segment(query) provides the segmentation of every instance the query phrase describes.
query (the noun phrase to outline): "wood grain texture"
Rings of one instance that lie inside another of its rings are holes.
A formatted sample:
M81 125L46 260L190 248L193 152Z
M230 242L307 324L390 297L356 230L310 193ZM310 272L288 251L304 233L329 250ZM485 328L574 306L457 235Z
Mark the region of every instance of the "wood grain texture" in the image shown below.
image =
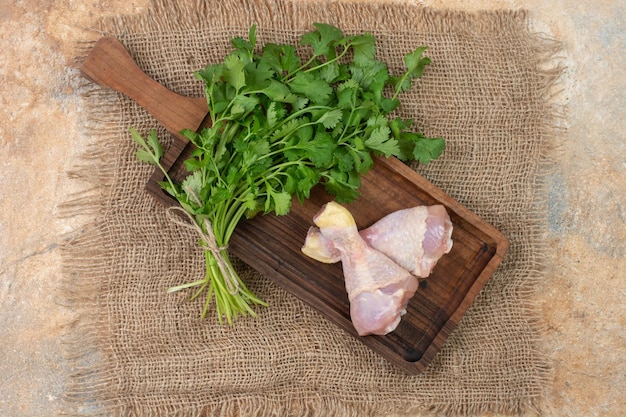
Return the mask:
M315 213L332 198L319 187L314 188L310 199L303 204L295 201L288 216L261 215L241 223L232 237L229 248L231 253L317 310L330 321L409 374L416 374L424 370L436 355L504 257L510 243L499 231L395 158L376 158L374 167L363 179L360 198L348 206L361 230L390 212L418 205L444 204L454 225L452 251L440 260L430 277L420 281L419 289L409 303L406 313L395 331L385 336L358 336L351 323L341 264L322 264L303 255L300 250ZM185 128L198 129L204 121L207 111L206 100L181 96L158 84L143 73L118 41L112 38L104 38L95 45L81 69L91 80L127 95L152 114L175 138L163 161L165 167L173 178L182 179L186 173L182 164L193 147L178 132ZM175 204L174 200L163 192L157 182L164 178L156 171L147 184L147 190L159 201L167 205Z

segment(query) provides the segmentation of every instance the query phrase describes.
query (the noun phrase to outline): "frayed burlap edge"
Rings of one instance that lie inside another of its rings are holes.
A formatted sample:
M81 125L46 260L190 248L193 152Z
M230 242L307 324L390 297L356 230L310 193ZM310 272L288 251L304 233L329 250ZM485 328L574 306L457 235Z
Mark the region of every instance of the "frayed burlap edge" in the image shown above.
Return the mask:
M99 286L98 277L107 272L114 248L103 246L102 231L96 225L109 209L108 190L115 181L117 155L111 152L107 139L116 121L115 109L103 114L95 110L102 105L114 105L118 96L110 91L86 84L82 90L86 114L93 118L85 121L85 135L96 138L69 176L91 185L88 189L71 197L60 209L62 216L87 215L93 217L93 223L85 228L84 233L68 242L62 249L66 281L62 290L68 305L77 310L78 319L68 326L65 339L70 367L69 383L65 397L66 415L115 415L128 411L116 399L108 386L115 383L115 371L109 367L111 352L107 350L107 321L98 315L101 307L96 296ZM383 3L379 4L282 2L270 0L252 2L240 1L212 2L196 1L183 5L167 0L154 0L151 9L142 16L120 16L104 20L94 32L123 38L129 30L145 33L205 27L208 23L214 28L220 24L220 17L229 16L228 29L238 26L247 29L251 23L295 30L309 30L312 16L318 21L334 22L346 15L359 17L346 30L381 30L379 15L401 13L418 24L425 23L435 31L466 31L476 33L504 30L508 27L518 29L529 22L526 12L509 10L471 14L455 11L426 9L419 7ZM536 193L532 196L535 214L533 224L528 225L528 233L534 236L536 256L525 286L519 290L526 317L536 331L530 336L536 348L537 370L536 381L540 389L535 396L507 406L477 403L470 405L449 404L434 399L429 407L404 412L468 415L483 413L523 414L541 412L543 397L553 377L549 358L542 344L542 335L545 329L534 294L545 276L548 248L544 234L547 229L547 191L547 176L559 152L559 144L564 132L561 121L565 117L555 95L563 69L558 63L561 45L544 35L527 32L536 48L537 67L544 69L542 74L546 100L545 118L540 139L543 150L536 172ZM329 416L384 415L391 404L381 403L373 410L371 405L350 404L330 398L292 398L290 404L281 407L272 398L247 396L226 401L217 407L179 410L175 409L142 410L141 415L202 415L221 416L244 415L287 415L295 409L308 416ZM90 49L91 43L80 44L78 56Z

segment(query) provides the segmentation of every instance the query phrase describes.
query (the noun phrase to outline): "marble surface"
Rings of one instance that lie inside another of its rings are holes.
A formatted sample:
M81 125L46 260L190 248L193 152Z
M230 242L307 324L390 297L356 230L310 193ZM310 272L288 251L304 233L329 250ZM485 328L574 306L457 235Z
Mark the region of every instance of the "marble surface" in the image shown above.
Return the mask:
M568 67L560 83L561 92L557 99L567 107L567 118L562 121L568 132L553 170L548 177L549 227L545 232L550 242L548 277L534 296L540 307L546 328L545 347L554 362L553 380L544 400L543 416L623 416L626 411L626 147L625 131L626 3L616 0L589 2L526 0L423 0L421 4L467 10L504 8L529 10L534 28L563 42L562 60ZM62 275L58 245L78 232L88 218L59 219L58 206L67 194L80 188L64 175L85 144L80 132L82 110L73 79L74 40L99 35L88 30L100 16L146 11L148 0L0 0L0 225L0 416L51 416L58 415L65 382L61 338L63 328L72 318L72 310L59 304L58 290Z

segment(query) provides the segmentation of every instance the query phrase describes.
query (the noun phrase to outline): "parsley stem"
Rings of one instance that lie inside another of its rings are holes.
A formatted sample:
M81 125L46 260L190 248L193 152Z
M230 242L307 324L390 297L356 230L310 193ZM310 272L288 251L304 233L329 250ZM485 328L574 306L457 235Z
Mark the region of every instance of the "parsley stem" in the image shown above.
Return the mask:
M341 143L349 127L352 126L352 118L356 109L353 102L350 114L347 121L346 120L344 128L339 138L338 139L338 143Z
M167 292L169 293L174 292L200 285L206 282L206 279L202 279L197 281L180 285L173 287L168 288Z
M302 72L306 72L305 73L313 71L318 70L332 63L339 61L347 53L349 49L352 44L348 43L347 45L344 45L344 49L340 54L335 57L328 60L318 65L307 69Z
M177 188L174 184L170 176L159 161L157 160L155 164L160 170L164 175L164 177L168 183L170 188L170 195L171 193L174 198L178 197L175 195Z
M309 106L302 109L294 112L289 115L282 120L273 127L273 132L278 132L282 126L290 122L307 113L311 113L312 111L319 110L332 110L334 107L319 105Z
M207 103L210 117L211 121L211 126L214 126L216 122L215 118L216 116L214 109L215 109L215 101L213 95L213 88L214 84L212 83L205 83L205 95L207 98Z
M340 54L335 57L330 59L319 65L309 67L315 60L322 55L313 55L306 63L302 65L298 68L296 70L292 71L282 78L285 83L289 83L292 79L291 77L299 72L303 72L305 73L313 71L319 69L323 67L339 60L347 53L352 43L348 43L345 45L343 45L344 49Z
M397 97L401 91L401 87L409 76L409 74L407 71L402 77L400 81L397 85L395 89L394 95L393 95L391 100L393 101L397 99Z
M246 213L247 209L243 204L233 204L230 211L228 213L228 217L226 221L228 226L225 231L225 242L229 241L237 225Z
M317 57L316 55L313 55L307 62L296 69L290 72L286 75L281 78L282 82L288 83L292 79L291 77L299 72L304 71L302 70L306 68L311 64L312 64Z

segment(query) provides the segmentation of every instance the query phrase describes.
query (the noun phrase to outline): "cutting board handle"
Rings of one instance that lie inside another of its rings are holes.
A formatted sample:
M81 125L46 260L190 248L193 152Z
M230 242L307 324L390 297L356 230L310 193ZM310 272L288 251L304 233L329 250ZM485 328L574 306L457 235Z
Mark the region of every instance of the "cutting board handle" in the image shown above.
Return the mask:
M124 46L114 37L106 36L98 40L79 69L86 77L99 84L122 93L132 99L149 112L171 133L180 137L180 131L184 129L196 130L200 125L208 112L207 103L205 97L193 98L180 95L168 89L151 78L140 69Z

